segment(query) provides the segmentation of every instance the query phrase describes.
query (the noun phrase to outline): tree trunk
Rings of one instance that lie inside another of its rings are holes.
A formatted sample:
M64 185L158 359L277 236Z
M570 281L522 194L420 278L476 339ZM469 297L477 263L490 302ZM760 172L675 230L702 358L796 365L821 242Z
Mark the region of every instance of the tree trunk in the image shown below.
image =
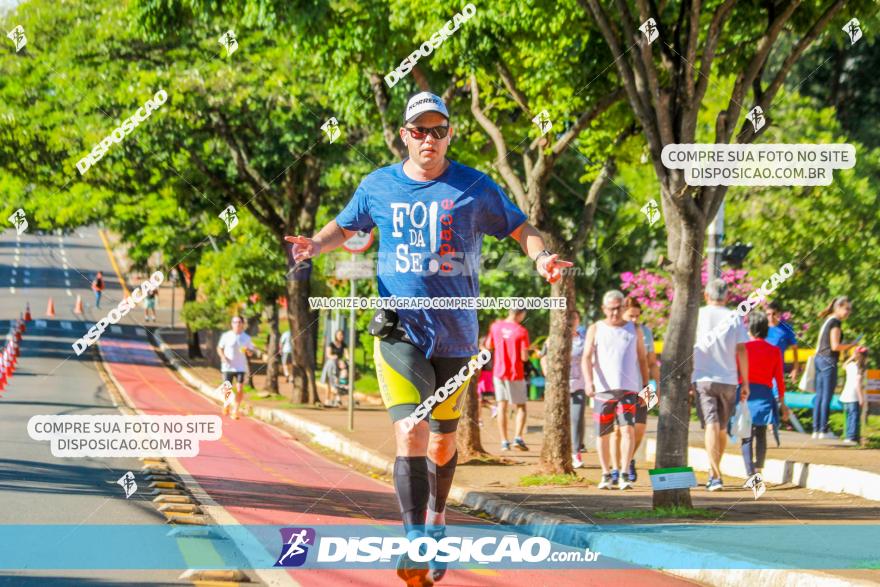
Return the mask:
M316 363L315 338L313 330L317 328L318 313L309 310L308 299L310 292L310 271L303 273L304 278L298 279L292 279L287 282L288 314L291 334L292 356L291 374L293 380L291 402L312 405L316 401L317 397L314 372Z
M467 388L464 392L466 397L462 405L462 412L458 427L457 438L457 445L459 456L459 462L463 463L471 459L489 456L481 444L479 421L478 423L479 399L476 389L480 375L479 371L474 373Z
M193 359L203 357L200 346L199 331L191 329L187 326L187 340L188 358ZM184 289L184 303L189 302L195 302L197 295L197 288L195 288L191 279Z
M684 221L678 222L667 222L669 231L679 233L671 241L679 243L672 275L675 295L672 302L668 327L664 340L660 378L663 383L662 399L660 403L655 468L684 467L688 462L688 434L690 417L689 392L693 367L693 352L698 314L702 298L701 272L705 225ZM693 507L689 489L677 489L653 492L653 507L670 506Z
M550 312L550 332L547 340L548 350L548 373L545 373L544 413L543 438L540 467L547 474L573 473L571 458L570 407L569 375L572 334L570 330L570 316L575 307L574 278L573 274L565 274L561 279L551 286L551 296L566 298L567 309L563 311L555 310Z
M268 341L266 349L266 380L262 390L275 394L278 393L279 351L279 342L280 338L279 323L279 312L277 300L273 298L267 302L266 311L267 320L270 327Z

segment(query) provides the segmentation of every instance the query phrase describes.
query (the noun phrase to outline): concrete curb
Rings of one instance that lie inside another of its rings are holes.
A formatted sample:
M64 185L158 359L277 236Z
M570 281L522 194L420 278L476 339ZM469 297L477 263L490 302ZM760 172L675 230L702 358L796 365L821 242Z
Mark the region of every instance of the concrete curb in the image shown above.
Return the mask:
M679 546L673 547L659 539L627 537L623 539L608 533L591 533L592 526L576 518L527 509L514 502L454 482L449 497L452 502L486 513L505 524L537 526L538 531L531 533L562 544L578 548L589 548L593 551L638 566L641 553L674 548L674 557L681 558L684 551L693 552L693 556L703 561L709 553L716 564L741 565L746 561L714 552ZM717 569L657 569L660 572L718 587L739 587L745 583L759 587L792 587L811 586L834 587L875 585L871 582L843 579L817 571L803 571L780 569ZM392 460L350 439L328 427L282 410L253 406L253 416L272 424L282 424L309 437L314 442L339 454L390 475L394 469ZM196 381L192 385L196 390L219 402L210 386L193 375L174 355L157 330L154 336L163 354L187 382Z
M880 474L840 466L775 459L766 459L763 474L765 480L772 484L792 483L803 488L831 493L844 493L875 501L880 501ZM726 452L721 459L722 474L743 479L747 478L744 462L740 456ZM688 450L688 464L696 470L709 471L709 459L705 449L691 446ZM656 453L656 438L646 438L644 444L646 448L646 460L654 462Z

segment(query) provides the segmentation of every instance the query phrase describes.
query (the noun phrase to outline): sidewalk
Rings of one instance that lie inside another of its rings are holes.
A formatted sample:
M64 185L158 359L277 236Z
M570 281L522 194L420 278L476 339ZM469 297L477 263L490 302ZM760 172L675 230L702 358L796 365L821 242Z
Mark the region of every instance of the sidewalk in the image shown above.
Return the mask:
M832 493L842 493L880 502L880 450L855 448L844 444L841 440L813 440L809 435L783 430L780 434L780 447L776 447L772 435L768 432L768 451L764 477L771 484L785 484ZM388 417L378 397L355 393L361 404L356 410L354 432L347 431L348 417L346 409L287 408L293 413L329 427L365 446L374 447L386 456L394 456L393 442L383 447L382 442L388 440ZM481 433L483 446L492 455L514 461L513 470L521 476L532 473L531 469L538 461L543 428L543 401L529 401L526 440L532 449L529 453L515 451L502 454L496 420L491 419L488 407L483 410L484 426ZM182 330L170 331L163 329L163 338L176 355L180 357L193 374L215 387L222 382L219 372L199 360L187 360ZM689 448L689 463L699 475L708 471L708 462L703 446L703 433L698 422L690 421ZM646 469L653 467L656 444L657 417L650 416L644 443L637 454L639 471L648 488ZM734 477L728 481L731 486L740 486L746 476L738 443L729 444L722 465L724 475ZM585 444L588 450L583 471L579 474L595 485L601 476L595 451L591 413L588 409ZM257 374L254 381L259 389L263 383L264 375ZM278 402L253 402L266 407L276 407ZM279 385L289 385L280 378Z
M836 447L832 441L814 441L793 433L783 433L781 449L771 448L768 456L775 461L794 458L805 464L782 467L785 471L800 470L799 476L781 484L770 479L767 493L756 502L749 490L740 489L742 481L732 478L739 456L735 448L725 457L725 470L731 477L724 492L710 493L701 488L692 489L693 507L706 510L704 518L650 520L639 517L638 512L650 512L652 495L646 471L652 464L639 458L639 478L633 491L600 491L595 486L601 472L589 438L584 468L577 471L579 484L560 486L521 486L522 479L535 473L539 457L543 418L541 402L530 402L526 437L530 452L500 452L496 424L484 409L483 446L497 459L487 462L472 462L459 465L451 499L467 510L476 510L505 523L545 525L552 529L560 524L607 525L683 522L696 526L716 524L790 524L821 523L854 524L875 522L880 516L880 503L845 493L823 493L792 483L809 481L812 469L847 463L849 476L875 476L880 466L871 462L876 451ZM347 410L303 407L278 408L278 401L251 401L254 416L284 427L298 438L334 451L342 459L366 465L380 472L375 475L388 481L394 457L394 444L386 411L379 406L363 406L355 412L355 431L349 431ZM766 570L756 571L714 571L703 569L674 571L677 575L716 585L728 584L733 577L755 584L813 583L818 584L877 582L878 571L840 570L826 573L789 571ZM209 393L221 382L218 371L200 367L189 369L180 364L192 384L203 378L202 388ZM707 480L699 469L700 440L699 425L695 424L690 458L700 482ZM170 344L165 355L186 357L182 337L165 332ZM650 456L657 422L652 417L646 444ZM768 478L775 464L768 462ZM552 535L562 540L574 538Z

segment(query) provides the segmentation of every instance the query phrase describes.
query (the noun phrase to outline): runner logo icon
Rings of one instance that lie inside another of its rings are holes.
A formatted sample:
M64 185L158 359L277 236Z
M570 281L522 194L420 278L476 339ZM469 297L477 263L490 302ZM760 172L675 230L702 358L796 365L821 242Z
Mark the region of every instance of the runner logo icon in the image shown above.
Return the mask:
M315 530L311 528L280 528L283 543L280 555L274 566L279 567L297 567L301 566L305 563L308 553L308 546L314 546L316 535Z

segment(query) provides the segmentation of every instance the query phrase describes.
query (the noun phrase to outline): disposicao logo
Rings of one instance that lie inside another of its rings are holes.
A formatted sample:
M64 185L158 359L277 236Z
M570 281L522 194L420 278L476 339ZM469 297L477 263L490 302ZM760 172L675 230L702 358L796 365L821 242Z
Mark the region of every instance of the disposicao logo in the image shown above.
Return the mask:
M310 528L281 528L280 531L282 538L282 548L279 557L274 566L277 567L297 567L301 566L305 563L308 553L308 546L314 546L316 537L315 529Z

